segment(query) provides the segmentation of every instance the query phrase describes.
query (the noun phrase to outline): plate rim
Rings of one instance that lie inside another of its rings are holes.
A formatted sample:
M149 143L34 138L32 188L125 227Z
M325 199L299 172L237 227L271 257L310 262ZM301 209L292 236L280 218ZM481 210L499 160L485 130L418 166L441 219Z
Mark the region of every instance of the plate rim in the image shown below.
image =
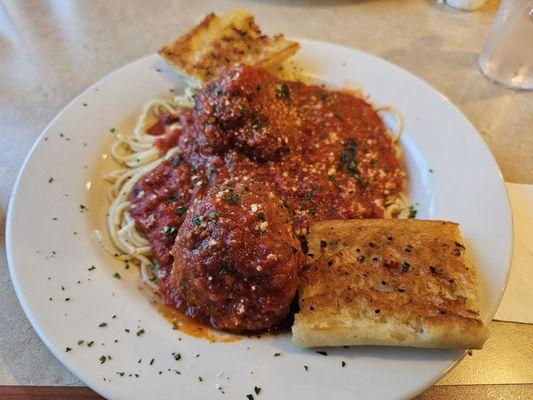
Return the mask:
M18 279L12 252L13 241L11 236L14 228L13 217L14 199L27 165L43 138L56 121L62 117L68 109L87 93L93 90L103 81L110 78L135 64L154 57L158 53L151 53L127 63L109 72L87 87L65 105L51 120L37 137L25 157L17 173L15 181L9 194L9 200L6 214L5 237L6 256L11 282L20 304L28 321L40 339L59 362L85 384L97 393L107 398L113 396L113 392L107 390L103 385L92 385L81 379L74 362L70 362L59 353L53 350L52 346L27 303ZM311 43L323 46L334 46L384 64L389 68L395 69L415 80L423 86L438 95L462 117L476 134L490 155L490 159L496 169L499 180L504 189L507 206L505 212L509 220L510 232L507 232L507 247L509 252L506 264L507 268L504 281L496 296L494 306L489 310L485 323L489 325L501 301L507 286L511 270L514 251L514 227L513 214L508 190L500 168L491 150L478 130L460 109L445 95L416 74L404 68L374 54L349 46L332 42L305 38L297 36L290 39L304 43ZM466 349L462 354L449 364L449 366L438 375L426 382L414 383L406 395L398 397L398 399L409 399L424 391L450 372L467 354Z

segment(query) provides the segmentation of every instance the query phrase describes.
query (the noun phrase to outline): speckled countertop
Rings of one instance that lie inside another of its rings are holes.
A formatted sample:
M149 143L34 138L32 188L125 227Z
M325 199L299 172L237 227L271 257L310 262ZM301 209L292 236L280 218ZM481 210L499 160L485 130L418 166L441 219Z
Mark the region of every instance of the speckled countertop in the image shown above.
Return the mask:
M0 0L0 239L4 237L5 215L12 185L25 156L36 138L50 121L68 102L85 88L116 68L152 52L190 27L210 10L221 12L238 6L253 11L266 33L283 32L288 35L330 41L357 48L393 62L426 80L458 106L477 128L494 154L506 180L512 182L533 183L533 92L513 92L488 82L477 69L476 60L489 30L497 8L497 1L490 0L480 11L468 13L454 10L431 0L286 1L282 0L223 1L165 1L149 2L141 0L115 1L98 0L86 1L79 0L61 1ZM0 248L0 384L37 385L71 385L81 383L58 362L39 340L24 316L10 282L4 248Z

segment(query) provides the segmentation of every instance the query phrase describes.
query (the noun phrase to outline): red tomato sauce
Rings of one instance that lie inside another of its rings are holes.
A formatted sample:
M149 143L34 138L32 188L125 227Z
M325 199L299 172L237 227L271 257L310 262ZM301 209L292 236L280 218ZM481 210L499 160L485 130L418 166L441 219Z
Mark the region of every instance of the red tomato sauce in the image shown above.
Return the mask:
M233 179L247 180L258 183L274 193L288 213L294 236L304 242L309 226L315 221L331 219L382 218L387 202L405 189L406 176L391 139L380 117L369 103L354 94L296 82L283 81L262 69L242 65L224 72L195 94L195 107L180 114L181 129L168 131L165 127L176 121L165 116L150 129L151 133L160 135L157 145L163 153L172 147L179 146L179 153L173 161L164 162L139 180L132 193L130 211L140 229L148 238L163 272L160 287L162 298L166 303L187 310L172 277L173 258L170 253L179 229L183 222L183 211L206 195L209 189ZM188 312L193 316L199 312L196 307Z

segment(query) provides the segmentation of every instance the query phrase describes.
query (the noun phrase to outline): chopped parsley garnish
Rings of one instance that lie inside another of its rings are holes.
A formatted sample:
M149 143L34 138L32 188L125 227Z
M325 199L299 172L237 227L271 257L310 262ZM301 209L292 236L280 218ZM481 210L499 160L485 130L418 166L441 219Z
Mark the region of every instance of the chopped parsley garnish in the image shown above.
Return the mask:
M258 219L262 221L264 220L264 213L262 212L258 212L257 215Z
M370 160L371 165L374 166L377 164L377 159L373 158Z
M349 139L344 146L343 152L341 156L341 165L345 166L350 173L354 175L358 175L359 171L357 167L357 159L358 147L355 140Z
M173 352L172 355L175 361L179 361L181 358L181 354L177 352Z
M68 352L70 352L72 349L70 347L66 347L65 351Z
M239 200L239 197L237 193L233 191L231 191L230 194L228 194L224 196L225 200L226 200L232 204L237 204Z
M116 272L113 274L113 277L117 279L121 279L121 277L120 273Z
M435 171L432 169L428 169L429 172L432 173Z
M312 215L316 215L317 213L317 208L315 207L313 207L309 209L309 211L311 214Z
M248 400L254 400L254 396L251 394L247 394L246 396Z
M276 353L275 352L274 357L278 357L282 354L280 353Z
M111 128L110 131L112 133L116 132L115 131L115 128Z
M304 365L304 366L305 371L309 371L307 370L309 369L307 365Z
M402 266L401 274L407 273L408 272L410 268L410 264L408 262L404 262Z
M177 207L176 210L177 215L181 216L182 215L186 213L188 209L188 207Z
M255 394L258 395L259 395L261 391L261 387L255 386L254 389Z
M305 194L304 199L307 200L311 200L313 196L313 193L311 192L309 192Z
M325 351L317 351L315 352L324 356L327 356L327 352Z
M310 183L310 187L314 190L316 191L320 191L320 187L315 183Z
M94 341L91 341L87 343L87 346L90 347L94 344Z
M408 218L412 219L416 217L417 213L417 210L413 207L415 206L411 205L409 207L409 211Z
M108 324L105 322L103 322L99 324L98 327L102 328L107 326Z
M256 87L256 92L259 92L261 89L262 87L259 83Z
M332 182L336 181L335 180L335 175L333 174L329 175L328 174L328 179Z
M102 355L104 356L102 356L99 358L100 364L106 363L105 362L107 358L105 357L107 356Z
M178 167L180 165L182 161L180 156L179 155L175 155L170 161L173 166Z
M172 323L172 329L174 330L178 330L178 325L176 321L174 320Z
M155 359L153 358L152 358L149 364L150 366L154 364Z
M54 179L55 178L51 177L48 179L48 183L52 183Z
M177 229L173 226L164 226L162 230L162 233L166 235L173 234L176 230Z
M342 367L345 367L346 366L346 362L344 361L342 361L341 364Z
M276 95L277 98L285 100L290 100L290 91L286 83L282 82L283 83L278 84L275 89Z
M192 220L196 225L200 226L202 223L202 222L199 216L198 215L194 215L192 218Z
M338 113L334 113L334 117L339 120L342 120L343 118L343 116L342 115Z
M137 331L136 334L138 336L140 336L144 334L145 332L145 330L143 329L141 329Z
M84 341L85 340L78 340L77 343L79 345L83 345Z
M215 211L212 211L209 215L211 219L213 219L217 217L218 215L219 214Z
M199 382L203 382L203 378L200 376L198 376L198 380Z

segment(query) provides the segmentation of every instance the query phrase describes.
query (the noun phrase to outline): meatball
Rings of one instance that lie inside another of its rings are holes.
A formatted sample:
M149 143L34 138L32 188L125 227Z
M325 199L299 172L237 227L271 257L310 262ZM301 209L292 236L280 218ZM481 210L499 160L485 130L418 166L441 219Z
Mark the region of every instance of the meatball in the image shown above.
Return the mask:
M235 149L255 159L262 160L272 160L278 158L293 146L299 134L294 122L297 109L291 106L291 89L287 84L265 70L244 65L240 65L226 71L210 82L195 95L195 110L180 122L184 128L183 144L194 144L189 138L191 131L195 134L197 146L206 154L224 153L231 149Z
M174 258L173 277L177 291L187 304L189 313L208 318L215 328L231 331L256 331L272 327L285 317L296 293L298 282L297 276L304 260L300 244L293 235L290 217L279 198L271 191L260 184L237 178L212 187L204 198L195 201L188 210L185 220L178 232L172 252Z

